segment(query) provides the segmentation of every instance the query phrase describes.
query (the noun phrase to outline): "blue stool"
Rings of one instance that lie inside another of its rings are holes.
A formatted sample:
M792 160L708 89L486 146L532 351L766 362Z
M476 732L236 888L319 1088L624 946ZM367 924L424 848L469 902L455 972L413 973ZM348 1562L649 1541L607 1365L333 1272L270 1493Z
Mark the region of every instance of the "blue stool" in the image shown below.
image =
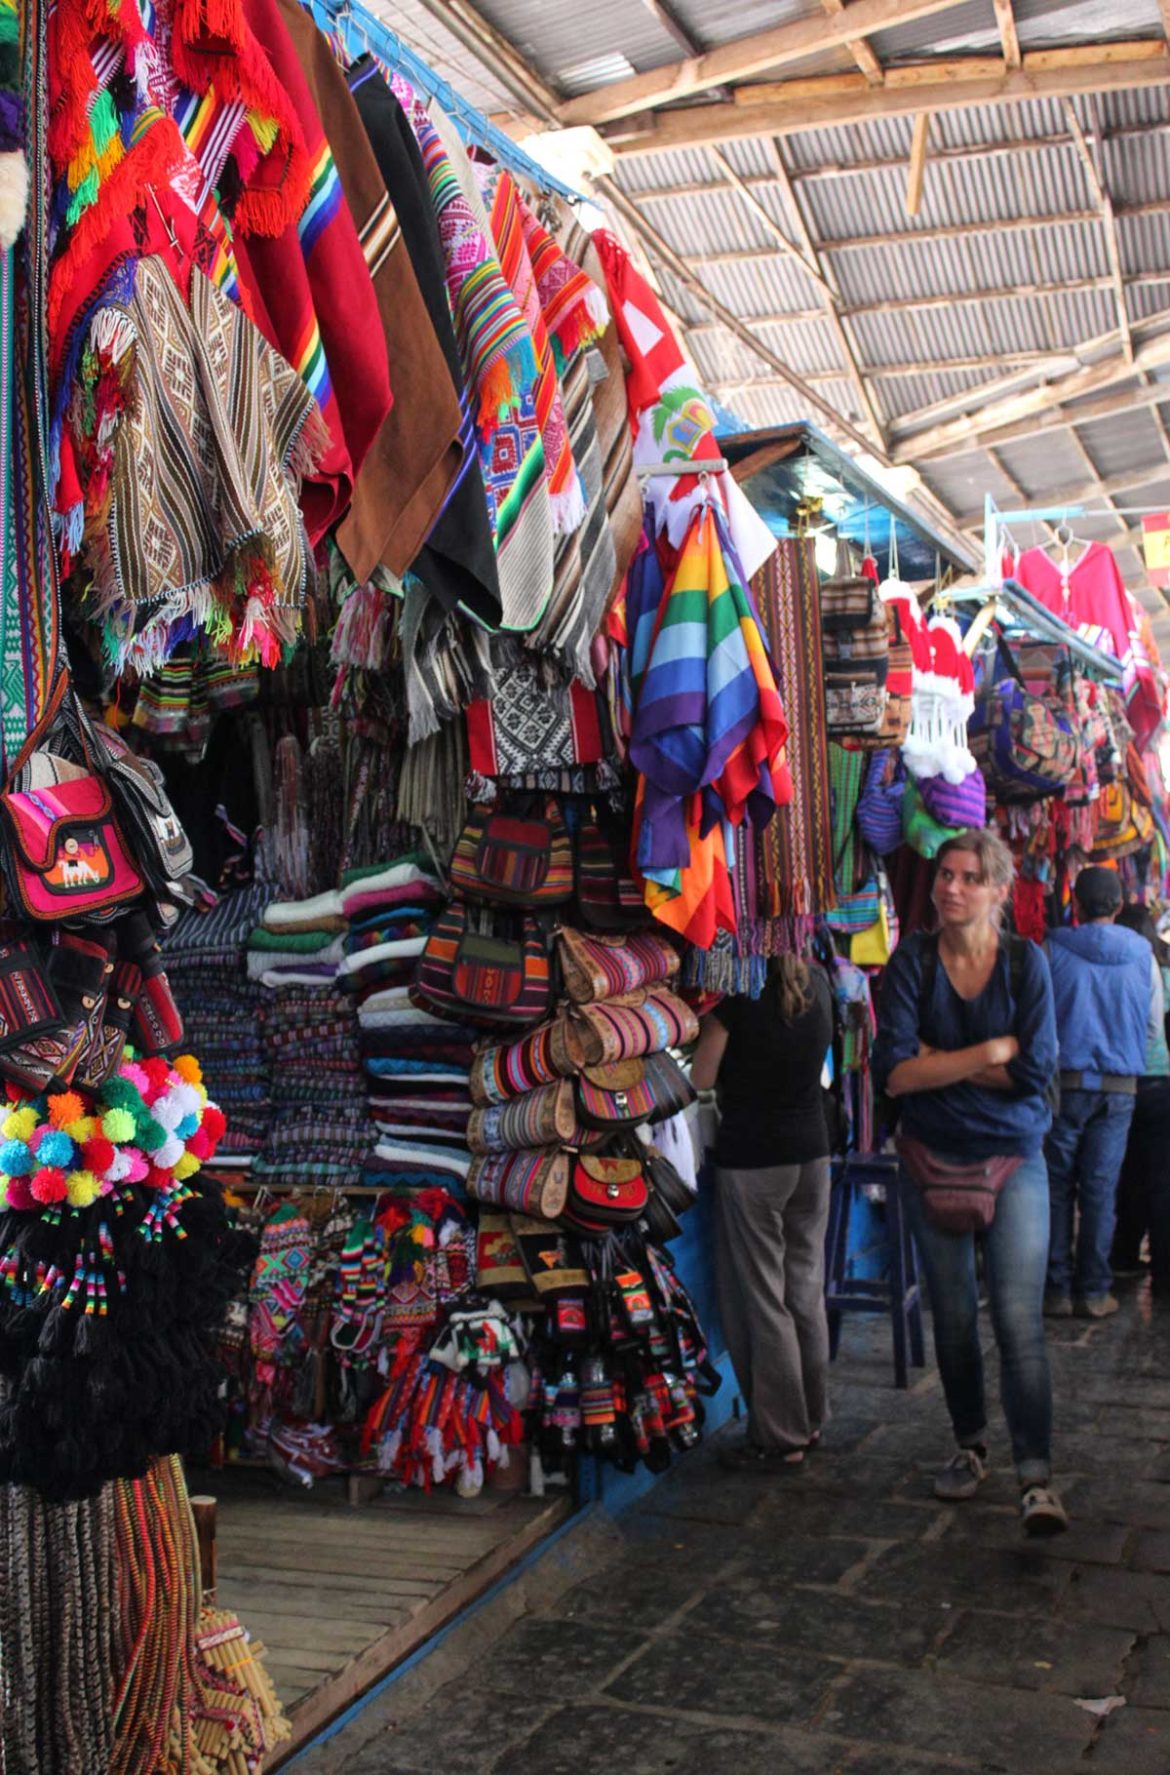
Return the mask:
M896 1158L879 1155L850 1155L834 1162L830 1211L826 1237L826 1298L831 1360L837 1357L843 1313L889 1311L892 1323L896 1386L904 1390L909 1385L908 1366L925 1367L921 1296L914 1243L902 1212ZM886 1215L886 1248L888 1279L874 1280L847 1275L848 1247L853 1207L862 1188L877 1184L884 1192Z

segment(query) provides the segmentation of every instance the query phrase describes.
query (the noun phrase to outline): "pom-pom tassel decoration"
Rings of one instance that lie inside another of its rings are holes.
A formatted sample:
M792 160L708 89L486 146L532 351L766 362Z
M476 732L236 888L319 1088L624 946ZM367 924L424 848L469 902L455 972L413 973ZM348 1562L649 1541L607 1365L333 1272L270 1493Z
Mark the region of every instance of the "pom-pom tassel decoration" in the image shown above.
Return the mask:
M255 1241L233 1228L218 1184L203 1173L225 1131L225 1118L209 1099L194 1059L136 1061L128 1057L97 1095L71 1091L11 1100L0 1120L0 1373L7 1383L6 1410L0 1414L0 1483L28 1484L53 1501L91 1496L112 1478L135 1477L158 1455L204 1451L220 1427L218 1335L226 1309L251 1270Z

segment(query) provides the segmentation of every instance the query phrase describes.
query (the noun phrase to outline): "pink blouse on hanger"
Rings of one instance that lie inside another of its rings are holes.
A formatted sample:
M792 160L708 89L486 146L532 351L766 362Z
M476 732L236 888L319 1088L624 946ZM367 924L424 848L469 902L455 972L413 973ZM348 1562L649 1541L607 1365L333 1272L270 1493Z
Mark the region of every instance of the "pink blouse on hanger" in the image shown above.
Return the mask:
M1123 581L1112 550L1093 541L1066 568L1039 546L1025 551L1015 563L1013 578L1050 610L1077 628L1084 638L1119 659L1130 722L1140 749L1147 743L1161 720L1165 698L1160 674L1139 634L1139 615Z

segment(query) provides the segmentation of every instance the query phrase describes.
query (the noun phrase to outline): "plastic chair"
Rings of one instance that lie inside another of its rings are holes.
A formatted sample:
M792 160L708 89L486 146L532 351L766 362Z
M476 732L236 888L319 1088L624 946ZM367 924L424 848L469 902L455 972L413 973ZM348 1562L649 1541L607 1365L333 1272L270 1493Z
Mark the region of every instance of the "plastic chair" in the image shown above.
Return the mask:
M896 1386L903 1390L909 1386L909 1366L925 1367L921 1292L913 1239L902 1212L896 1162L892 1156L852 1154L835 1162L826 1243L826 1297L831 1359L837 1358L843 1314L850 1312L890 1312ZM886 1279L870 1279L848 1275L849 1234L854 1205L863 1186L878 1184L884 1188L887 1272Z

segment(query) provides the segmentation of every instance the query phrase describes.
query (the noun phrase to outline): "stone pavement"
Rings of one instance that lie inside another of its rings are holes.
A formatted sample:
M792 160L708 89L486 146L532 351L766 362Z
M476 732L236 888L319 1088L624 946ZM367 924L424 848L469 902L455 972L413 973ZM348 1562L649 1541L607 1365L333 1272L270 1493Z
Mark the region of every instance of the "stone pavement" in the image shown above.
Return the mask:
M947 1507L932 1500L929 1477L950 1451L934 1368L906 1395L893 1389L885 1322L848 1323L834 1377L834 1420L823 1451L800 1468L769 1478L725 1474L708 1445L683 1461L640 1505L614 1522L595 1510L495 1600L368 1706L343 1731L295 1764L298 1775L665 1775L688 1768L703 1775L939 1775L944 1769L1030 1775L1170 1775L1170 1309L1136 1290L1113 1322L1053 1326L1058 1480L1074 1520L1071 1533L1044 1544L1021 1540L1001 1418L994 1414L1001 1467L976 1502ZM1076 1702L1125 1698L1104 1718Z

